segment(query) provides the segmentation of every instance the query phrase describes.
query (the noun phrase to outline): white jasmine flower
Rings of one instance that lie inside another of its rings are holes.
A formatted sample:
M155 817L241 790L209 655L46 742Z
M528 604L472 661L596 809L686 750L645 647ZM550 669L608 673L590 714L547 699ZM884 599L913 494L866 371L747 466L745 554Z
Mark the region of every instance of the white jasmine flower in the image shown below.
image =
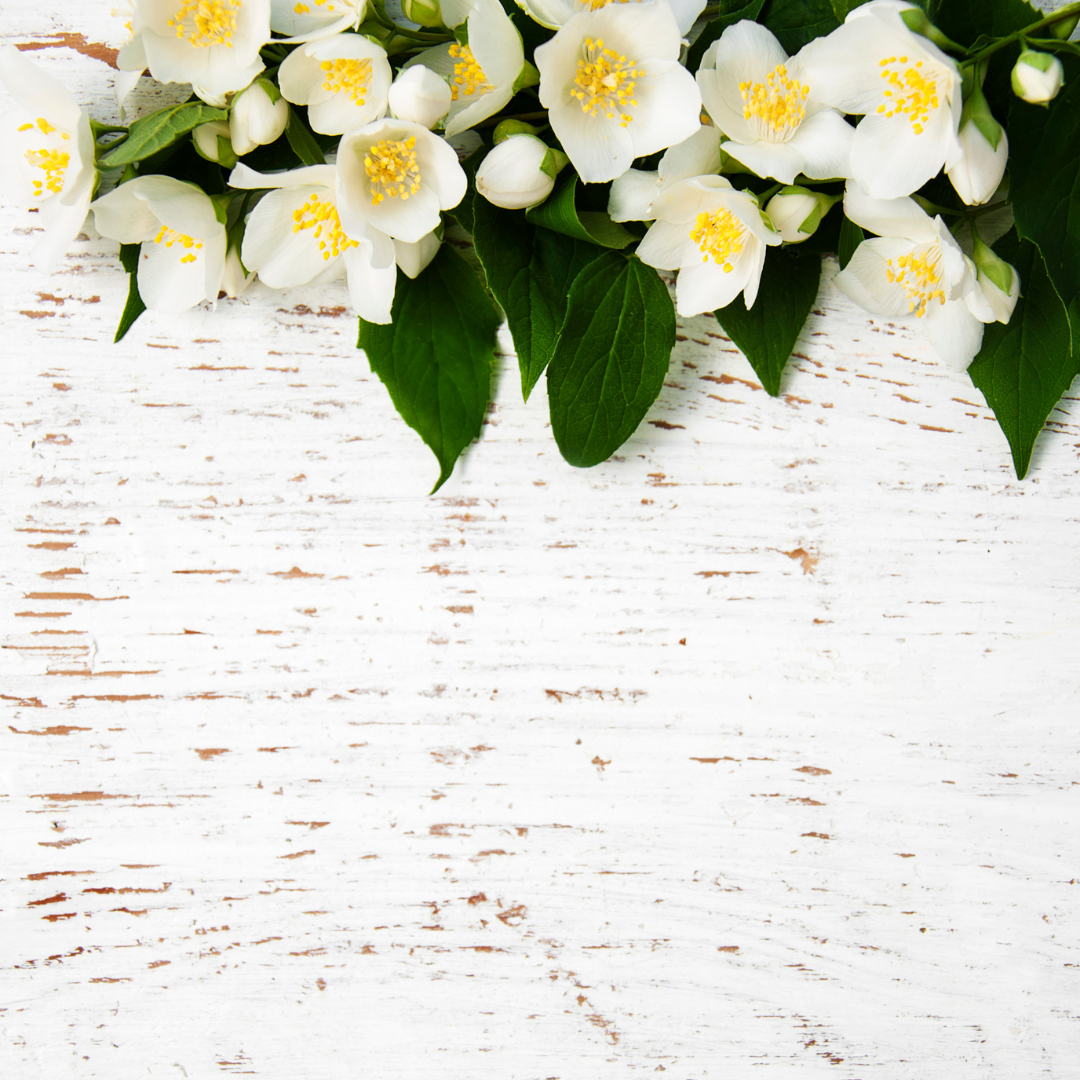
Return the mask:
M1060 60L1048 53L1025 49L1021 54L1012 71L1011 80L1014 93L1028 103L1037 104L1045 104L1057 96L1063 83L1064 71Z
M485 156L476 173L475 184L477 192L494 205L507 209L522 209L538 204L548 197L554 186L554 176L544 171L543 167L550 148L537 137L523 134L510 137L499 143Z
M244 88L265 69L258 50L270 39L270 0L133 0L131 27L134 37L119 52L118 65L122 71L139 72L148 66L152 76L160 82L191 83L194 93L211 106L222 107L229 93Z
M466 20L468 44L451 43L426 50L407 65L421 64L448 80L452 98L445 126L446 137L451 137L494 115L511 100L525 64L521 37L498 0L477 0Z
M660 269L680 271L676 285L677 312L686 317L725 307L742 292L748 310L756 300L767 247L781 244L781 238L766 222L754 197L734 189L725 177L703 176L674 183L654 205L655 221L637 249L637 256L645 263Z
M227 243L225 226L218 218L213 202L196 186L161 174L134 178L91 204L99 234L126 244L141 244L137 275L140 295L149 309L175 315L205 300L216 301L223 278Z
M877 0L852 11L842 27L808 44L799 54L802 73L819 101L853 114L865 114L855 131L851 157L851 177L876 199L891 199L908 195L945 168L954 169L963 152L957 135L962 106L960 75L955 62L925 38L908 30L899 13L912 5Z
M388 93L388 104L393 115L399 119L421 124L430 130L447 115L452 101L452 95L448 83L422 64L403 70L390 86Z
M420 125L392 119L382 119L344 136L339 145L337 161L337 203L342 225L349 236L361 236L369 225L401 241L416 243L440 224L440 211L453 208L464 198L467 182L455 151L441 138Z
M308 106L308 119L313 130L322 134L337 135L369 123L385 114L392 75L385 50L361 34L342 33L320 38L299 46L282 63L279 70L279 83L283 98L294 104Z
M967 368L981 346L984 324L998 317L977 282L974 262L965 256L940 217L931 219L913 199L876 200L849 185L844 204L847 216L858 225L879 235L860 244L846 268L837 275L836 284L848 297L873 314L895 318L909 316L919 320L929 342L947 366L959 372Z
M655 171L629 169L614 180L609 197L608 214L614 221L653 220L652 208L655 201L674 183L692 177L719 173L722 162L720 130L710 125L701 125L693 135L668 149L661 158Z
M667 148L690 137L700 126L701 97L692 75L679 62L682 37L670 8L661 0L638 3L611 4L596 11L573 16L550 40L536 49L535 60L540 72L540 101L549 111L549 122L582 179L587 183L608 181L624 173L634 159Z
M258 79L233 100L229 120L230 139L234 152L241 156L248 153L257 146L273 143L281 136L285 129L289 116L288 104L279 94L276 87L266 80Z
M723 150L759 175L791 184L800 172L813 179L848 178L851 169L850 156L855 131L835 109L825 106L815 91L815 81L801 69L799 56L790 59L770 31L757 23L745 20L728 27L704 54L697 78L706 110L727 137Z
M271 10L270 25L274 32L284 35L294 41L306 41L352 29L358 28L368 16L370 8L367 0L269 0Z
M640 0L516 0L533 20L550 29L558 29L575 15L589 11L594 11L610 3L632 3ZM705 7L707 0L667 0L682 35L686 35Z
M0 125L6 147L0 157L0 188L11 202L26 209L36 208L44 233L31 248L30 261L46 271L52 268L85 224L96 179L94 141L88 117L62 85L20 54L13 45L0 48L0 82L15 100L19 110L3 114Z
M397 264L411 277L415 277L436 255L440 241L432 234L415 243L397 242L379 229L366 225L351 235L344 232L338 212L336 166L328 165L305 167L278 174L261 174L241 164L230 176L230 186L242 189L270 189L248 217L241 253L244 264L271 288L288 288L311 283L320 284L346 277L353 309L368 322L389 323L396 282Z

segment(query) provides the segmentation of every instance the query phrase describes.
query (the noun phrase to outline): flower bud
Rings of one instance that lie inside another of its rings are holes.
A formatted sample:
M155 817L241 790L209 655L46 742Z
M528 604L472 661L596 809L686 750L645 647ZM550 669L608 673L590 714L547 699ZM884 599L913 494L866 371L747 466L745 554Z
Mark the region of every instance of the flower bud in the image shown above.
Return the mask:
M430 130L448 114L452 98L451 91L447 82L430 69L421 65L416 65L403 70L390 86L388 95L389 107L396 118L409 122L418 123Z
M1002 127L993 117L981 88L976 85L964 104L959 130L959 140L963 153L959 161L945 173L966 205L978 205L988 202L997 190L1003 178L1008 159L1008 140Z
M230 125L224 121L213 121L194 128L192 135L194 147L199 154L207 160L221 164L225 168L231 169L236 165L237 157L230 140Z
M493 141L496 145L513 136L520 135L538 135L540 129L522 120L510 118L502 121L495 128L493 134Z
M1012 71L1011 81L1014 93L1028 103L1037 104L1045 104L1058 95L1063 82L1063 68L1061 62L1055 57L1048 53L1025 49L1021 54Z
M781 237L786 243L798 243L804 241L816 231L824 215L842 196L830 196L797 186L786 186L771 198L765 209L765 214Z
M516 135L505 140L491 150L481 163L475 178L476 190L490 202L505 209L523 209L540 203L550 194L554 186L554 177L543 167L549 163L549 147L539 139L529 135Z
M976 235L974 242L973 259L977 272L977 284L993 310L996 320L1002 323L1008 323L1017 302L1019 294L1019 276L1013 266L1002 259Z
M1077 13L1051 24L1047 29L1053 37L1063 40L1068 40L1076 29L1080 22L1080 13Z
M402 0L402 11L405 18L412 22L425 27L438 27L442 25L442 14L439 0Z
M274 84L265 79L258 79L233 100L229 124L231 140L235 153L240 156L248 153L257 146L271 143L277 140L284 132L289 116L289 107Z
M244 292L256 276L254 272L248 273L243 266L238 251L235 247L230 247L225 258L224 271L220 287L220 291L230 298L235 299Z

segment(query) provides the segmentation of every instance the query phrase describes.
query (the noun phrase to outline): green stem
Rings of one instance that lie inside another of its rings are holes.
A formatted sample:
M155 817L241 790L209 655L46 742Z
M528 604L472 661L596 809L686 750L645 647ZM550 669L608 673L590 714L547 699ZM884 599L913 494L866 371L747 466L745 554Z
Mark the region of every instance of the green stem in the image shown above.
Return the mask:
M1076 1L1058 9L1042 19L1029 25L1024 28L1002 38L961 62L960 66L965 67L979 62L1014 43L1023 39L1044 28L1080 13L1080 0Z

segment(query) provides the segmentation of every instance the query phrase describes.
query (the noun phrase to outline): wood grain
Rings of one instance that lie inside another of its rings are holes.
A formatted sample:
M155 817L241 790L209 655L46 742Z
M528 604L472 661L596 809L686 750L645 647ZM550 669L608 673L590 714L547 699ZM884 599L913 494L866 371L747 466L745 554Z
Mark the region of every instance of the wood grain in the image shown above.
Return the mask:
M588 472L563 465L550 438L542 387L522 406L508 337L484 438L437 497L425 496L438 470L358 354L344 289L264 290L174 319L146 315L119 347L110 343L126 286L109 243L85 238L48 279L26 266L33 220L8 207L2 211L4 347L0 815L4 1077L260 1076L576 1080L664 1073L686 1080L750 1075L917 1078L1074 1076L1077 1043L1077 509L1079 433L1069 397L1053 415L1027 482L1012 480L1006 444L976 390L944 372L916 334L853 309L827 280L779 399L769 399L712 318L684 321L667 386L647 422L616 459ZM86 42L120 43L105 13L84 1L3 14L8 40L78 27ZM66 40L35 55L103 119L110 72L103 58Z

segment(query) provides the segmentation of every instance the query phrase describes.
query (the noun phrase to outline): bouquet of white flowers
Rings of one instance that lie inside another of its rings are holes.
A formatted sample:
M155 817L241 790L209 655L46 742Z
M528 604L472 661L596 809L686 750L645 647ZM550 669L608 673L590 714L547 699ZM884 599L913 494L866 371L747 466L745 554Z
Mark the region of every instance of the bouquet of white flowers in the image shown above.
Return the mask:
M144 71L160 82L191 84L191 99L118 128L90 120L62 86L10 46L0 50L0 79L20 110L6 115L0 181L9 197L37 211L45 229L32 258L46 270L60 258L91 212L98 232L117 241L131 287L117 341L146 308L171 314L241 292L256 276L273 289L345 279L360 324L359 343L402 416L436 453L443 483L480 428L487 408L496 331L505 317L517 351L524 397L546 374L553 434L567 462L588 467L609 458L640 424L664 384L679 316L713 313L773 395L817 294L823 253L840 257L839 289L874 315L916 321L945 365L968 373L997 415L1022 478L1036 435L1080 368L1072 337L1080 325L1080 50L1069 38L1080 20L1080 2L1045 15L1023 0L722 0L706 9L704 0L409 0L392 16L380 0L129 0L115 93L122 104ZM479 269L443 240L452 223L471 236Z

